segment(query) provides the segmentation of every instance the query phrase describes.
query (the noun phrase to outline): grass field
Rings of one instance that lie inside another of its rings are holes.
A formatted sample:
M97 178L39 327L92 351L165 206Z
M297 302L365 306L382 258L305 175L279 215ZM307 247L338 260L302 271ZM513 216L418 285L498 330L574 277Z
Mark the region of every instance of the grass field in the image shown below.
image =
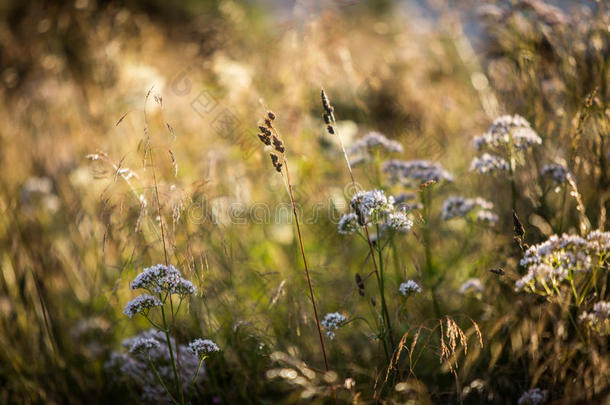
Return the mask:
M77 0L69 3L8 1L0 5L0 377L0 404L160 403L199 404L351 403L356 404L610 404L610 326L608 209L610 205L610 10L604 1L547 3L537 0L478 2L307 1L261 2L222 0L171 2Z

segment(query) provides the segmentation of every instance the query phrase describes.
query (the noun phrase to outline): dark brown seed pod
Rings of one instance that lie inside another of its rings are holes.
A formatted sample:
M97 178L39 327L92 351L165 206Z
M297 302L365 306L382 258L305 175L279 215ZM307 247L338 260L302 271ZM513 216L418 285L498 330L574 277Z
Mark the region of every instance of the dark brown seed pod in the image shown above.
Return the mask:
M331 119L329 114L325 113L323 115L324 120L326 124L330 124L331 123Z
M514 235L515 237L521 238L525 235L525 231L515 211L513 211L513 221L514 229L513 227Z
M274 135L273 138L273 143L275 150L281 153L284 153L285 149L282 141L279 139Z
M335 133L334 127L332 125L328 125L327 128L328 133L332 135L336 134Z
M257 135L261 141L262 142L266 145L270 145L271 144L271 140L270 137L264 134L257 134Z
M330 114L332 112L331 109L332 108L330 104L329 100L323 88L321 91L321 97L322 105L325 111Z
M268 136L271 136L272 133L271 132L267 127L263 126L260 126L258 127L262 133Z
M501 268L493 268L489 270L490 272L495 274L501 276L505 274L505 271Z
M364 296L365 294L365 286L362 277L361 278L360 274L356 273L355 277L356 283L358 287L358 291L360 296Z
M273 128L271 120L269 118L265 118L264 122L267 127L267 128L271 129Z
M276 116L272 111L268 111L267 114L268 118L271 120L275 120Z

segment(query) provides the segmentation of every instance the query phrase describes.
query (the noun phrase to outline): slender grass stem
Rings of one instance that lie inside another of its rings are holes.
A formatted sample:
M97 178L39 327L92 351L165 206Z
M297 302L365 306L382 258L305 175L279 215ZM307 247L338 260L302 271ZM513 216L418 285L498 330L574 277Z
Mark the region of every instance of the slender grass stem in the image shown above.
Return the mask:
M305 252L300 227L291 181L289 171L287 160L284 155L283 161L286 175L286 183L291 203L296 226L299 243L303 261L312 305L319 337L320 345L324 359L326 371L329 371L329 367L323 338L314 294L310 274Z
M166 393L174 404L179 405L178 401L177 401L168 389L162 378L158 372L158 371L154 365L154 364L150 358L150 356L148 356L148 361L150 366L162 387L163 387Z

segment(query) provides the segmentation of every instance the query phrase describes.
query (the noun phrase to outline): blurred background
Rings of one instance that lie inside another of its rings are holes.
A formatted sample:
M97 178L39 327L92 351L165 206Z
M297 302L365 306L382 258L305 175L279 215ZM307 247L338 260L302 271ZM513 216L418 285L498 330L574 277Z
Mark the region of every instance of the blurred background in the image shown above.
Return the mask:
M438 189L432 209L435 264L444 274L437 292L443 313L466 315L478 322L485 340L463 358L456 395L456 378L430 354L409 377L409 388L390 391L389 404L416 398L421 403L515 403L522 392L541 383L559 400L608 399L607 351L590 351L584 360L550 337L558 325L552 310L513 292L520 257L514 246L510 190L504 178L479 176L468 169L476 151L472 143L499 114L521 114L543 138L543 146L526 159L517 179L519 190L518 212L532 244L560 231L577 232L580 221L575 199L562 204L562 193L539 176L542 164L563 162L576 174L585 212L593 227L605 228L610 194L607 166L610 13L604 1L427 1L362 0L42 1L3 0L0 5L0 403L135 403L138 393L113 379L103 366L126 338L145 328L145 322L128 320L121 312L131 294L128 283L143 268L163 260L157 212L152 200L151 173L143 166L142 139L150 134L158 170L163 220L167 224L170 258L202 291L178 323L180 337L211 336L223 347L223 355L210 360L200 403L292 403L304 400L280 379L268 379L266 372L276 366L271 354L278 351L321 367L286 192L256 137L258 123L268 109L274 111L288 151L297 200L302 210L304 237L322 311L366 312L353 275L366 273L367 247L336 233L336 221L346 209L349 178L336 140L325 132L319 93L325 87L335 108L340 133L348 146L372 129L405 146L399 158L437 161L455 176L455 182ZM363 402L373 401L378 349L356 325L329 345L330 359L340 378L354 377ZM446 223L439 217L443 199L453 194L491 199L501 220L493 227L471 229L463 222ZM398 244L389 277L393 296L398 300L397 287L405 278L419 279L424 258L418 231ZM418 324L436 316L427 294L409 301L409 324ZM355 167L355 174L364 189L380 185L368 167ZM459 291L464 280L480 277L485 289L467 297ZM491 267L502 267L510 274L503 278L489 273ZM468 321L462 325L470 338L476 333ZM318 389L319 380L304 388Z

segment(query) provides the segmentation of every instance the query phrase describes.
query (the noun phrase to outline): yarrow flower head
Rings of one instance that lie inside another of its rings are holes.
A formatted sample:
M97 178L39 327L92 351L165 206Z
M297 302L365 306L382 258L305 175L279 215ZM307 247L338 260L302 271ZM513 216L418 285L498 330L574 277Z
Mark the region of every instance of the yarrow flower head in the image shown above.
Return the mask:
M491 210L494 204L482 198L471 199L458 196L451 196L443 203L442 214L443 220L448 220L460 217L465 218L472 212L476 212L476 219L478 222L493 223L497 222L498 218Z
M151 350L155 349L159 349L161 346L158 340L154 338L137 337L131 346L129 350L130 354L148 354Z
M134 280L130 286L132 290L139 289L145 289L156 294L164 293L175 294L183 296L197 293L196 287L189 281L183 278L179 270L172 265L166 266L162 264L157 264L143 270Z
M509 165L507 161L500 156L494 155L487 153L485 153L479 157L476 157L472 160L470 168L471 171L477 171L482 174L489 174L497 172L505 171L509 171Z
M610 232L595 231L590 233L585 238L575 235L562 234L561 236L553 235L546 241L529 247L520 262L521 266L526 267L527 273L515 283L516 291L525 289L539 294L546 295L552 294L555 288L572 273L590 272L595 257L606 257L610 250ZM538 287L542 287L541 291Z
M379 132L372 131L368 133L363 137L359 139L349 148L348 153L354 157L354 162L364 162L372 160L375 152L379 151L387 153L399 153L403 152L403 147L399 142L389 139Z
M561 184L567 182L568 170L563 165L557 164L547 164L541 169L541 173L543 177L547 177L551 178L555 182Z
M338 232L341 234L350 234L358 231L360 228L357 215L353 213L348 213L343 215L338 224Z
M482 292L484 288L482 282L477 278L471 278L467 280L460 286L460 292L461 294L472 293L478 293Z
M359 224L363 226L372 222L376 222L385 215L394 209L394 201L392 196L387 197L384 191L378 189L370 191L359 191L353 196L350 202L350 206L355 212Z
M388 214L386 220L382 225L384 229L389 229L401 233L407 233L412 227L413 223L408 217L404 210L397 210Z
M527 391L522 394L518 401L518 405L539 405L543 404L546 400L547 396L547 391L539 388L534 388Z
M412 293L421 293L422 291L421 287L413 280L407 280L407 281L400 284L399 289L400 294L404 296L410 295Z
M139 313L147 314L151 308L157 307L162 305L161 301L157 298L150 295L144 294L138 296L134 299L128 302L122 312L130 318Z
M207 355L214 352L218 352L220 350L216 343L209 339L201 339L199 338L189 343L188 348L189 351L200 359L207 357Z
M505 115L497 118L493 121L488 131L474 140L475 146L479 150L485 147L492 149L500 148L507 145L511 145L520 150L524 150L535 144L541 144L542 140L538 135L531 127L530 123L524 118L518 115Z
M453 175L442 168L440 164L426 160L420 160L406 161L394 159L385 162L382 168L384 172L389 174L391 183L401 183L407 185L418 185L430 182L453 182Z
M338 312L334 312L332 313L327 313L321 322L322 326L327 330L326 335L332 340L335 336L335 330L343 324L346 320L345 316Z

